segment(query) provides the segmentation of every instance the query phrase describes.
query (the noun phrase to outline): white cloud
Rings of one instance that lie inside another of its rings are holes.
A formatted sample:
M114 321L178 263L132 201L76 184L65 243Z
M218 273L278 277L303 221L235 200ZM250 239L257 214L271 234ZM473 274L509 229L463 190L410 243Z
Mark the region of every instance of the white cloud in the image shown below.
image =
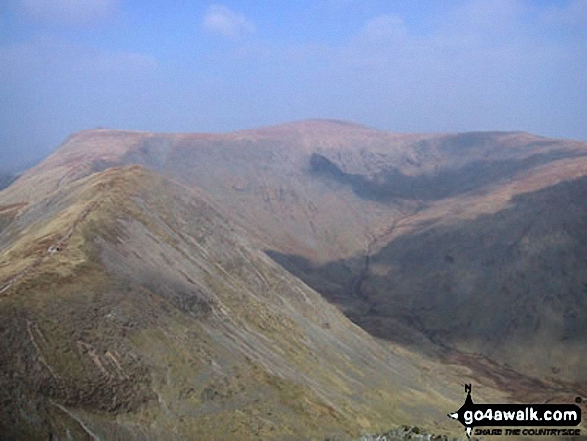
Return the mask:
M54 22L63 24L86 25L103 19L111 15L117 10L119 1L117 0L20 0L20 8L28 16L36 21L45 22Z
M212 5L208 11L204 18L204 26L208 31L222 35L229 38L239 38L248 34L254 33L256 29L255 25L247 19L244 15L235 13L226 7L221 5Z

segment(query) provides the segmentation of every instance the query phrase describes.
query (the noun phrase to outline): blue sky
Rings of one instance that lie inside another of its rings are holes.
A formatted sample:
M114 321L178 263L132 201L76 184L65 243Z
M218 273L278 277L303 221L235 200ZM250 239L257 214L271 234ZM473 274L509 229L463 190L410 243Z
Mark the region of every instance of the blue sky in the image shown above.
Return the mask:
M86 0L3 0L0 9L0 169L43 157L74 131L97 127L169 132L222 131L250 128L313 117L347 119L385 130L405 132L446 132L480 130L522 130L548 136L587 140L587 0L455 0L451 1L385 0L220 1Z

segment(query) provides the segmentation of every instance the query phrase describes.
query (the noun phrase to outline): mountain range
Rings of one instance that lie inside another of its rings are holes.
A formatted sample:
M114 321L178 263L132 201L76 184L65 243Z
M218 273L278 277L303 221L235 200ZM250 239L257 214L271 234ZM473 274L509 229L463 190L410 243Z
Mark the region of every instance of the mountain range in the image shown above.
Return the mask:
M568 401L587 394L587 246L587 142L550 139L521 132L486 132L443 134L396 134L341 121L310 120L271 127L223 134L167 134L100 129L74 133L56 152L0 192L0 399L5 410L0 417L0 432L8 439L343 439L413 423L440 434L461 433L445 414L461 407L463 382L473 382L480 400Z

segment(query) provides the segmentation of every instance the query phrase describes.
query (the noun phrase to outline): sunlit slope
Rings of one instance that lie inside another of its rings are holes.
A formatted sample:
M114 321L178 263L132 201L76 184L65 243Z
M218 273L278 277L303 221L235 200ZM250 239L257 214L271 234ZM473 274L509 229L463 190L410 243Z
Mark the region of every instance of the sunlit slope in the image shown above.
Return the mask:
M203 188L228 212L273 249L306 257L321 263L366 252L373 239L388 230L397 220L429 208L448 198L461 197L470 192L481 191L550 163L584 157L587 152L587 144L568 141L552 140L518 132L502 132L455 134L395 134L340 121L310 120L280 126L222 134L164 134L103 130L86 131L73 135L47 160L27 173L1 196L5 204L32 201L78 178L115 165L140 164L191 187Z
M0 398L3 404L0 432L9 439L73 438L78 439L304 439L331 435L348 436L380 430L400 423L415 423L442 431L448 425L445 413L461 403L460 386L445 379L434 381L407 358L378 343L307 286L272 261L199 194L137 167L111 169L62 186L58 191L25 207L6 209L13 214L1 233L0 282Z
M506 367L553 382L561 382L564 390L584 385L582 274L587 273L582 255L585 217L582 177L587 175L587 142L551 139L520 132L486 132L455 134L394 134L338 121L311 120L273 127L222 134L161 134L104 130L83 131L70 137L56 153L0 193L0 230L22 211L31 209L79 178L122 164L140 164L190 188L202 189L253 242L337 306L370 333L421 348L456 349L477 358L477 352ZM517 350L527 344L529 349L520 357ZM47 203L41 211L54 207Z
M585 324L587 320L586 288L587 260L585 241L587 234L587 159L580 154L539 164L481 188L423 203L422 209L394 220L390 227L372 241L369 252L317 265L305 256L271 252L274 258L343 309L357 323L376 336L422 348L422 336L448 353L457 350L475 357L481 355L521 374L534 376L547 384L581 394L587 390ZM437 186L421 187L437 193ZM487 179L482 170L479 179Z
M140 164L191 187L203 188L233 217L241 221L251 233L282 250L309 255L323 262L342 255L349 256L364 248L369 236L369 225L384 215L397 212L397 207L382 206L380 210L370 210L371 202L354 199L352 189L339 186L333 191L330 184L310 175L310 158L321 142L329 149L340 141L348 148L359 145L366 136L376 144L380 138L403 139L404 135L391 135L354 125L347 126L336 123L306 123L255 131L246 131L227 134L162 134L101 130L86 131L73 135L51 156L38 166L30 170L0 196L4 204L36 201L67 183L109 167L125 164Z

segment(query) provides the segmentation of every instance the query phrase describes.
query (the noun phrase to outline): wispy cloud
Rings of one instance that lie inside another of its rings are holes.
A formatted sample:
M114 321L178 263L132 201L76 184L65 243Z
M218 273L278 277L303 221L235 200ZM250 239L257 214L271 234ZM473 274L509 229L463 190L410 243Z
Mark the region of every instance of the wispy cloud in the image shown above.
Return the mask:
M43 22L53 22L61 24L74 25L84 25L91 24L110 16L118 9L119 0L19 0L20 9L30 18L36 21Z
M273 2L269 10L245 9L245 3L210 0L217 5L201 7L194 2L169 2L157 9L135 0L73 0L0 0L0 15L9 10L42 20L40 27L19 17L12 26L20 32L0 43L0 151L13 146L13 157L18 158L24 145L40 149L59 142L70 132L95 125L163 131L230 130L316 116L351 119L384 129L411 131L522 130L549 136L587 139L587 86L587 1L469 0L450 2L363 0L312 0L309 9L290 2ZM56 32L51 23L93 23L120 16L123 23L139 24L143 27L112 26L113 37L104 33ZM199 39L194 52L185 50L186 38L194 37L194 23L211 38Z
M239 38L255 32L256 26L243 15L234 12L225 6L219 5L212 5L208 10L204 18L204 25L207 30L211 32L216 33L229 38Z

